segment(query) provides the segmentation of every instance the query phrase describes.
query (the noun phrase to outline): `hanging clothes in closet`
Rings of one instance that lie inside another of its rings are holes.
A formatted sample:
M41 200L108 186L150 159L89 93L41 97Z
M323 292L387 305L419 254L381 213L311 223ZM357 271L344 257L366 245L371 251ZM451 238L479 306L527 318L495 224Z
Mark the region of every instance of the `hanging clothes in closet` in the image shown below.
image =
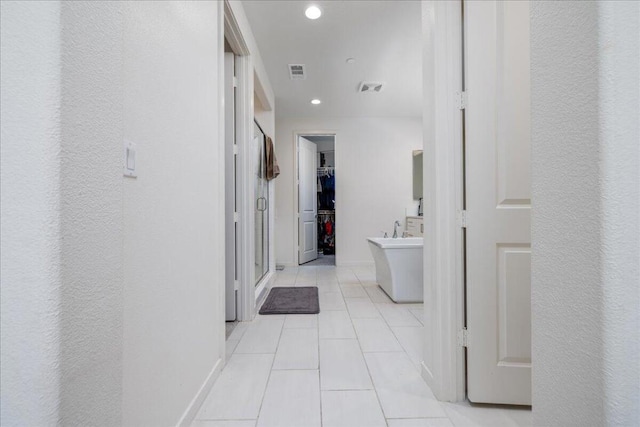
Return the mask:
M329 167L318 168L318 209L323 210L335 210L335 179L334 168Z
M335 254L335 213L327 211L320 211L318 218L318 251L323 253L325 255L330 255Z
M317 184L318 200L318 251L326 255L330 255L335 254L335 172L333 167L320 167L318 170L318 180Z

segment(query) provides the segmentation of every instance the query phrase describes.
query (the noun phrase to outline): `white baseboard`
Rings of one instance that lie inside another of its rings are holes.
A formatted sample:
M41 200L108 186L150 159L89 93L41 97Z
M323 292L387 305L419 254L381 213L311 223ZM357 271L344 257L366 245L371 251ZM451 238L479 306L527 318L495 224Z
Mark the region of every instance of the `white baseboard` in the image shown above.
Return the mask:
M421 370L420 368L422 378L423 378L429 387L433 391L436 386L434 376L430 370L425 364L423 360L420 364Z
M424 361L420 363L421 368L421 372L422 376L430 385L433 383L433 379L434 379L433 375L429 368L425 365Z
M216 362L202 385L190 403L177 424L177 427L187 427L191 425L210 391L215 381L219 375L224 365L222 357L216 361Z
M262 296L263 292L271 287L272 283L271 283L275 277L275 271L269 271L256 287L254 292L255 300L258 301Z
M297 263L293 262L280 262L276 261L276 265L281 265L285 267L297 267L298 265Z
M349 262L351 261L344 262L340 261L337 257L336 262L336 266L351 267L374 267L375 265L373 261L361 261ZM282 265L286 268L287 267L299 267L298 263L286 262L277 262L276 265Z

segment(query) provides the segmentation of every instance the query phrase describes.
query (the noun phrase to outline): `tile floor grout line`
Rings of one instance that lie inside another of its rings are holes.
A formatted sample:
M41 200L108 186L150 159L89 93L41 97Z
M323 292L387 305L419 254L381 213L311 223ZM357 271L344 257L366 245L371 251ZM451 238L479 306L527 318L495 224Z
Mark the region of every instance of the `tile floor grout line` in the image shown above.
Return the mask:
M253 418L199 418L194 420L194 422L197 421L216 421L214 422L223 421L253 421L257 419Z
M422 320L415 315L411 309L407 309L407 310L413 317L417 319L420 324L424 326L423 320ZM423 310L424 312L424 308L423 306Z
M373 304L383 321L391 332L393 336L396 340L398 344L409 360L412 360L408 353L405 347L403 346L395 332L394 332L392 327L383 314L376 303ZM366 353L400 353L398 352L363 352L363 356ZM385 421L388 419L385 414ZM366 293L371 297L370 296L369 292ZM411 311L407 309L408 313ZM379 285L376 287L379 288ZM381 401L380 403L382 408ZM368 364L367 367L368 369ZM377 391L376 394L377 396ZM384 408L383 411L384 413Z
M411 358L408 353L404 347L400 342L400 340L393 330L386 318L383 315L380 311L377 305L373 304L378 311L384 322L387 326L403 351L407 358L411 361ZM444 413L447 414L444 407L440 404L439 400L438 402L439 406L441 406ZM370 353L392 353L390 352L367 352ZM447 415L447 419L453 424L452 420L449 419ZM421 374L419 372L420 377L424 381ZM427 383L427 387L428 387L430 391L432 389L430 388ZM385 422L387 419L385 414L385 416ZM424 355L421 357L424 358ZM365 353L363 350L363 354ZM409 311L410 313L410 310L406 310ZM427 418L429 417L424 417ZM437 417L440 418L442 417Z
M448 417L428 416L421 416L419 417L397 417L387 418L390 420L402 420L421 419L449 419Z
M318 381L320 405L320 426L323 427L324 425L323 419L322 398L321 368L320 359L320 333L319 329L320 323L320 317L318 312L316 325L317 331L317 340L318 346L317 344L318 368ZM317 281L316 284L317 287ZM319 299L318 303L319 305ZM319 310L320 312L320 307ZM318 297L319 298L319 294Z
M357 342L361 352L363 361L368 373L375 396L383 416L384 421L386 426L388 426L387 418L375 384L365 357L364 356L364 352L361 345L359 336L356 329L350 314L349 313L349 318L355 333Z
M262 396L257 416L255 425L257 426L263 406L265 397L266 395L266 391L268 388L272 373L273 373L273 366L275 362L276 355L279 348L281 336L284 329L284 323L287 317L283 320L278 339L278 342L276 346L275 353L273 353L273 357L269 373ZM254 319L255 321L255 316Z

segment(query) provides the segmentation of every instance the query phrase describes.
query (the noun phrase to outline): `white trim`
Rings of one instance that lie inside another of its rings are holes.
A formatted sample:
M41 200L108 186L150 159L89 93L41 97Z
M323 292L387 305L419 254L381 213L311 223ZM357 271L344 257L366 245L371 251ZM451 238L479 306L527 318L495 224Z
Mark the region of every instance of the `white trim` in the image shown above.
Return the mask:
M272 111L274 107L262 83L258 74L256 72L255 81L255 92L256 96L260 102L264 110L268 111Z
M224 364L224 359L220 358L215 363L212 369L196 394L189 404L187 408L176 425L176 426L181 427L190 426L194 420L206 398L223 368Z
M275 271L268 271L255 288L255 292L254 290L256 305L257 305L259 301L262 294L265 290L270 288L269 284L275 277Z
M275 243L276 239L275 234L275 205L276 207L275 198L275 180L271 179L268 183L269 202L268 205L268 237L269 241L268 250L269 251L268 258L268 269L267 276L270 282L275 280L276 274L276 252ZM256 308L260 306L260 294L256 294L255 304ZM259 77L256 74L256 80L259 84L260 80ZM274 132L275 130L275 120L274 122ZM268 287L270 288L272 284Z
M338 170L338 153L335 147L337 147L337 131L331 130L293 130L293 139L295 152L293 157L294 165L293 193L294 197L293 206L293 216L295 220L293 223L293 266L299 266L299 192L298 183L299 179L298 162L298 157L299 151L298 140L299 136L309 135L334 136L334 161L336 170ZM335 260L336 266L343 265L339 263L339 253L338 246L335 247ZM336 222L338 221L339 213L336 202L335 218ZM339 195L339 191L336 188L336 199ZM336 238L336 246L341 241Z
M253 89L254 80L253 61L246 40L231 4L224 0L224 28L228 40L236 55L236 75L238 85L236 89L236 141L238 149L236 182L239 220L237 245L238 263L238 280L240 287L238 294L238 305L237 320L242 321L252 321L255 305L253 271L254 258L253 243L255 238L254 231L253 203L251 143L253 139L253 122L254 118Z
M457 214L462 208L463 171L462 166L462 111L455 105L455 92L462 92L462 1L443 2L435 0L424 0L423 5L423 27L424 153L425 236L429 236L424 245L424 297L431 302L425 305L425 324L431 325L430 331L425 331L424 358L421 373L438 399L445 401L461 401L465 399L464 350L457 345L457 332L462 328L464 316L463 259L463 233L457 222Z
M242 35L238 22L228 1L229 0L224 0L224 33L233 51L236 55L243 56L249 55L249 49Z
M224 8L222 3L218 3L217 8L218 28L217 40L218 60L218 141L212 141L216 146L218 154L213 174L217 175L216 186L217 200L225 200L225 136L224 79ZM226 302L225 297L226 289L225 282L226 278L225 274L226 260L225 262L226 242L223 238L217 240L217 259L211 261L217 264L216 275L213 279L212 287L216 285L220 287L218 294L218 315L214 317L219 352L218 357L224 366L226 331L225 325L226 315ZM216 227L216 236L225 236L225 203L217 203L217 210L218 220Z
M251 321L253 317L254 301L254 287L253 268L255 260L254 247L254 237L253 192L251 145L253 138L253 120L254 116L253 105L253 64L250 56L238 56L237 60L236 69L239 85L236 93L237 107L236 114L236 125L238 152L237 166L238 170L238 205L240 220L238 241L240 245L239 256L239 276L240 288L238 321Z

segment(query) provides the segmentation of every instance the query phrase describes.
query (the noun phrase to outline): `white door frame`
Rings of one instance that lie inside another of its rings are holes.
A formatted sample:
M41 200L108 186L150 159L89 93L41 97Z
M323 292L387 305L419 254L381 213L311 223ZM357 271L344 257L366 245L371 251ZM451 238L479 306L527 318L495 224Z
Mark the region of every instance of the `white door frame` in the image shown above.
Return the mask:
M299 175L298 152L298 138L305 135L314 136L334 136L334 145L335 167L338 171L338 165L337 132L333 130L295 130L293 133L293 138L295 150L294 161L294 168L295 174L293 182L293 192L294 196L293 207L294 211L293 232L293 248L295 264L297 267L299 260L298 256L299 252ZM336 207L334 217L336 224L339 216L338 209L338 197L339 193L336 188ZM339 254L338 247L340 241L336 238L335 257L335 263L338 265Z
M235 204L236 194L235 183L236 179L235 160L236 153L235 136L235 103L233 102L235 91L235 52L225 52L225 73L224 77L225 87L224 99L225 109L225 163L224 167L225 173L225 278L225 321L236 320L238 315L238 299L236 269L237 252L236 247L236 213Z
M238 263L238 279L239 283L237 320L242 321L248 321L252 320L255 307L255 290L252 271L255 259L253 250L255 239L253 208L253 192L251 175L252 171L251 141L253 140L253 130L254 114L253 105L254 83L254 65L252 56L235 15L230 1L224 0L224 34L236 55L236 75L237 79L236 102L236 141L238 145L237 170L236 181L239 221L237 245Z
M424 349L425 359L422 363L422 375L440 401L465 401L465 352L459 341L464 323L464 235L460 220L463 207L463 114L458 101L462 90L462 1L422 0L423 49L423 81L424 105L423 110L424 154L423 174L425 230L424 269L425 322Z

